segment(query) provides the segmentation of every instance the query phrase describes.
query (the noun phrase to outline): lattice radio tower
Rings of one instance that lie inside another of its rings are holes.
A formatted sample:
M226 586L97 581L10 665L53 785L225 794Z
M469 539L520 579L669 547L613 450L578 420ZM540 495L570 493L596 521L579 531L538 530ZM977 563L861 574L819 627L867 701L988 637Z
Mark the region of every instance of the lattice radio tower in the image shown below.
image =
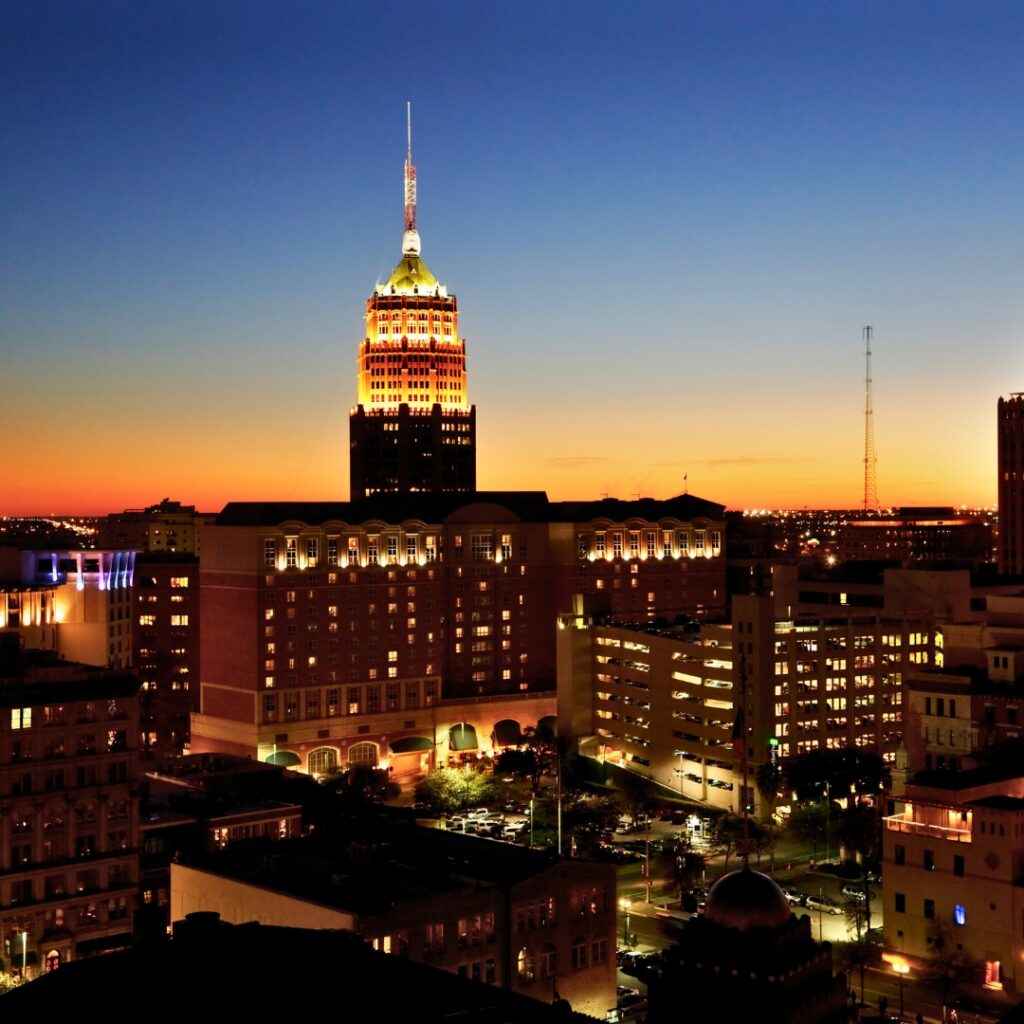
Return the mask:
M874 329L870 326L865 326L862 331L865 344L866 372L865 377L865 439L864 462L864 511L876 511L879 507L877 488L876 458L874 437L871 366L871 342Z

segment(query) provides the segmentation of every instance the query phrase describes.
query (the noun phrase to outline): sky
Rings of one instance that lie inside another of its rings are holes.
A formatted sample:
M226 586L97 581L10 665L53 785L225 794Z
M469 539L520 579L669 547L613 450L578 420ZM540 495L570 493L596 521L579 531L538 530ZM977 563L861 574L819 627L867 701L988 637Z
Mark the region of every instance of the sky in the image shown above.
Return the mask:
M214 510L231 500L347 499L347 429L366 299L400 258L406 99L411 101L424 261L458 298L478 427L478 487L546 490L553 499L694 493L734 508L859 507L863 499L865 325L871 324L878 493L882 505L995 503L995 401L1024 387L1024 62L1024 8L1017 2L615 2L403 3L7 0L0 8L0 318L0 514L101 513L173 498Z

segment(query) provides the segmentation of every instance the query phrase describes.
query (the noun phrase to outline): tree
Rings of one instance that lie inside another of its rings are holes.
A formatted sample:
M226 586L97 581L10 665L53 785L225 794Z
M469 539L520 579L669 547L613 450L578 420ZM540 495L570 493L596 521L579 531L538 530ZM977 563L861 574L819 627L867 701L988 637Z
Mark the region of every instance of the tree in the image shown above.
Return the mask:
M881 953L881 947L875 938L869 932L846 944L843 949L841 961L851 970L857 970L860 976L860 1001L863 1006L865 999L865 974L867 968L879 962Z
M783 776L776 761L767 761L758 766L756 777L756 786L761 796L768 804L769 811L768 820L769 839L771 852L771 871L774 875L774 821L775 803L783 787Z
M490 788L489 781L471 769L442 767L417 784L415 791L416 799L425 803L440 812L456 811L482 802L487 798Z
M400 787L392 781L390 774L387 770L364 764L353 764L340 769L335 768L321 777L320 784L349 802L356 805L381 802L396 797L400 791Z
M825 801L815 801L796 804L790 816L789 827L795 836L806 842L810 842L812 846L812 856L817 857L818 846L826 837L827 833L830 807Z
M932 918L926 939L930 952L924 968L924 975L928 984L938 989L944 1011L951 996L962 986L978 979L980 974L980 965L966 952L958 946L948 924L938 918Z
M655 799L656 785L650 777L633 772L625 772L621 774L619 786L623 799L630 811L634 825L640 816L641 812L648 812L652 809Z
M839 840L847 850L851 850L859 857L862 876L862 890L864 894L864 908L866 928L870 929L871 891L869 887L868 876L869 866L876 861L881 842L880 823L874 806L867 804L856 804L848 809L839 822Z
M792 759L787 764L785 772L787 780L800 800L816 799L829 793L835 797L852 792L877 799L881 790L888 784L890 776L884 761L877 752L856 748L819 749Z
M689 835L685 835L678 838L667 838L657 845L655 852L656 861L663 867L667 869L681 900L685 892L695 887L703 877L706 861L705 855L692 847Z
M541 762L534 750L530 749L521 750L517 749L508 749L499 754L495 762L495 773L499 775L508 774L515 775L530 781L532 789L535 795L539 791L541 772Z

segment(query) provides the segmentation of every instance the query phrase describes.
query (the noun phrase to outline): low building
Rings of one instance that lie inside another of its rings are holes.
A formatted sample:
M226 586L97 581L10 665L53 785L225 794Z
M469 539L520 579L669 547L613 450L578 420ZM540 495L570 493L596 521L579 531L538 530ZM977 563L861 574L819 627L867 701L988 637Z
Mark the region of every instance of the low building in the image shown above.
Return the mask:
M88 665L128 668L132 660L132 623L135 563L136 552L124 549L94 550L57 550L0 548L0 634L17 633L26 648L54 651L66 659Z
M691 1020L758 1021L767 1024L845 1024L850 1019L845 975L834 974L830 944L813 941L809 916L794 917L783 893L771 878L745 867L723 877L711 888L704 913L684 924L678 943L666 951L658 968L643 978L648 986L650 1024Z
M534 998L549 1000L557 993L579 1011L601 1016L615 1004L616 874L613 866L559 857L502 843L411 826L394 826L372 838L365 833L343 848L318 836L261 847L231 846L216 857L171 865L171 908L174 919L196 911L214 911L230 922L250 921L293 927L344 928L359 934L376 949Z
M195 506L164 498L161 502L143 508L127 509L120 513L111 513L99 522L98 533L100 546L125 547L149 553L170 553L200 555L202 525L215 519L215 513L198 513Z
M1024 898L1020 884L1024 863L1024 778L1017 772L992 772L980 769L953 772L947 769L917 774L893 800L892 812L883 819L883 914L886 945L912 957L925 959L932 955L935 937L942 936L948 948L961 949L980 964L978 981L997 989L1022 990L1024 942L1018 923L1024 918Z

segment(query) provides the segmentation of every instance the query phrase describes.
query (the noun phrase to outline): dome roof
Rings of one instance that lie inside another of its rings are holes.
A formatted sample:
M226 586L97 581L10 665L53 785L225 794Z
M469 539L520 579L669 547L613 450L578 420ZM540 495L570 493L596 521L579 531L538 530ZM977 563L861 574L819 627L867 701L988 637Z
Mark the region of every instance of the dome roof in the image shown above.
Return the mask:
M778 928L788 923L791 915L789 905L780 887L768 876L745 867L724 876L713 885L708 896L704 914L705 919L723 927L744 931L753 928Z
M429 295L441 287L422 259L417 256L406 255L395 268L385 285L379 287L382 294L410 294Z

